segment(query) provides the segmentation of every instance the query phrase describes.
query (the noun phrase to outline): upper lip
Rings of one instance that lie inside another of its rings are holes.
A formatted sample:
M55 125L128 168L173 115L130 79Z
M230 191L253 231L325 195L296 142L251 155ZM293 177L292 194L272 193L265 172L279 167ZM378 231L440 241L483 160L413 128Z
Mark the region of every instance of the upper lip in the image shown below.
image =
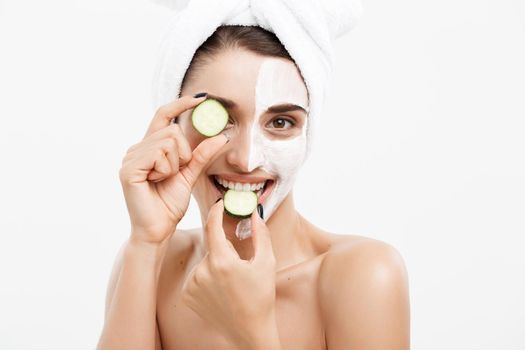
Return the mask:
M259 176L244 175L232 174L214 174L210 176L217 176L224 180L232 182L247 183L259 183L264 182L268 180L273 180L270 178Z

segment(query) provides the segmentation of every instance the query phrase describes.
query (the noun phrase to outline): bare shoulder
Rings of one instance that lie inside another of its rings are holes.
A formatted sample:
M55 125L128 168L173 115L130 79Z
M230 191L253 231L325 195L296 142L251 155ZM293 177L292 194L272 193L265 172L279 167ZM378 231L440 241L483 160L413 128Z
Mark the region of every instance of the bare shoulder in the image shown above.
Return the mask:
M396 248L386 242L362 236L354 235L339 235L331 234L332 242L324 257L321 268L321 276L325 283L329 283L334 276L341 276L341 274L351 275L353 279L361 275L371 276L378 282L401 272L406 272L404 261L401 255Z
M404 261L398 250L391 245L379 240L354 235L335 239L322 261L319 274L319 296L326 332L327 343L336 349L351 345L358 348L382 348L379 344L388 344L388 349L407 349L409 345L409 320L410 316L408 286L408 277Z
M356 235L345 236L333 235L334 239L321 264L319 285L321 294L334 295L333 287L337 284L350 284L368 291L372 289L397 288L406 282L407 276L405 264L401 255L395 247L383 241Z

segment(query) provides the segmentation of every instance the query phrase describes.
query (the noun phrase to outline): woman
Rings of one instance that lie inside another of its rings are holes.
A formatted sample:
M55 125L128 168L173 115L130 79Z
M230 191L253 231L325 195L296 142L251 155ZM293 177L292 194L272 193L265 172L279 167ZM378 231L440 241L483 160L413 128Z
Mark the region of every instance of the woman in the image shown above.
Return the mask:
M386 243L356 235L337 235L326 232L310 223L295 210L291 187L306 153L309 102L307 89L298 67L274 34L259 27L221 26L197 51L184 78L181 97L157 110L142 141L130 147L122 162L120 176L132 227L131 234L119 253L108 285L105 325L98 345L100 349L409 349L409 309L407 279L404 263L398 252ZM256 189L264 185L258 208L251 216L250 237L241 240L236 234L239 220L224 214L221 198L226 186ZM219 99L227 108L230 116L228 127L219 135L205 139L193 129L190 118L192 109L207 98ZM186 211L192 193L199 206L204 228L189 230L176 229Z

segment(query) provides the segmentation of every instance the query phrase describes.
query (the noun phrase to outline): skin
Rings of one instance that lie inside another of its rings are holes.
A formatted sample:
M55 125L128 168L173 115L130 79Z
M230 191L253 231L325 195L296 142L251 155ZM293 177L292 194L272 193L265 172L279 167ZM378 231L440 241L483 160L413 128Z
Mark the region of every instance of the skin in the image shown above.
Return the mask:
M283 113L261 113L257 107L255 90L261 66L270 60L282 67L295 67L292 62L280 58L259 56L243 50L235 49L221 53L200 70L184 87L180 99L158 109L143 140L129 149L119 172L130 217L132 232L118 254L111 275L107 292L105 322L97 349L409 349L410 316L407 273L403 260L395 248L383 242L357 235L337 235L326 232L311 224L295 210L292 190L287 194L266 220L260 219L254 211L251 217L251 237L240 241L234 233L238 220L224 214L222 201L216 202L220 195L208 177L214 174L236 175L243 179L258 177L278 181L283 174L271 174L262 166L253 168L253 134L249 132L256 126L262 136L272 140L289 140L301 134L307 122L307 115L299 110ZM191 109L205 99L191 99L192 95L201 91L235 101L238 107L229 111L234 122L225 130L229 137L221 135L205 139L190 126ZM179 231L176 226L185 213L191 192L199 205L203 228ZM297 122L290 128L275 128L284 124L274 120L287 117ZM176 115L178 124L169 123Z

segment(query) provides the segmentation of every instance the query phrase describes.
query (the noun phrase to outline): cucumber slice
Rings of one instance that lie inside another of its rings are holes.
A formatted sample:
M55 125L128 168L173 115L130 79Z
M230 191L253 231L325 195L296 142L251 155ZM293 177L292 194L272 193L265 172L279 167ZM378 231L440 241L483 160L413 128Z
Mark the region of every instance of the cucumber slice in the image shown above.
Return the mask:
M230 215L236 218L246 218L251 216L252 212L256 209L258 202L258 198L256 193L252 191L239 191L228 189L225 193L223 198L225 211Z
M227 125L229 118L228 112L225 108L219 101L212 99L207 99L202 102L193 109L192 116L192 122L193 126L198 132L207 137L215 136L221 132Z

